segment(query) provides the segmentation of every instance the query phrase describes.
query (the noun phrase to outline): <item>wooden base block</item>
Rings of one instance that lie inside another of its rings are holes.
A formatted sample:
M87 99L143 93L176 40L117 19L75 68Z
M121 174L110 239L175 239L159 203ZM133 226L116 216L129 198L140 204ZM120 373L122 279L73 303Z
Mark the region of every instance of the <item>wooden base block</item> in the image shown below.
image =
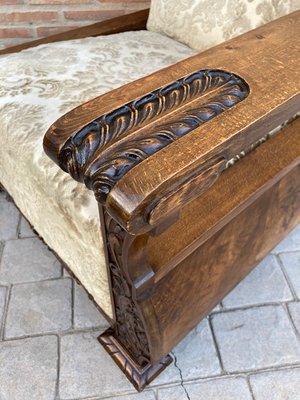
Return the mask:
M166 367L172 363L173 359L169 354L157 364L154 366L150 363L142 368L135 362L126 350L115 337L112 329L109 329L97 338L108 353L126 376L136 389L140 392L163 371Z

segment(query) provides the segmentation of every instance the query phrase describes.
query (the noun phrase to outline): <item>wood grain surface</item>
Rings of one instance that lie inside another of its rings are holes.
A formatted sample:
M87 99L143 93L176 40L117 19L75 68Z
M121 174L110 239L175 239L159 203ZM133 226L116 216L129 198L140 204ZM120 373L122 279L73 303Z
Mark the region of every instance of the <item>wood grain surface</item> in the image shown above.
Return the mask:
M149 286L144 282L144 291L138 290L140 298L139 304L146 319L151 338L153 363L167 353L241 281L300 220L300 118L275 137L269 140L222 174L217 183L203 195L185 207L179 220L158 236L148 237L145 261L152 268L154 275L148 283L152 289L149 296Z

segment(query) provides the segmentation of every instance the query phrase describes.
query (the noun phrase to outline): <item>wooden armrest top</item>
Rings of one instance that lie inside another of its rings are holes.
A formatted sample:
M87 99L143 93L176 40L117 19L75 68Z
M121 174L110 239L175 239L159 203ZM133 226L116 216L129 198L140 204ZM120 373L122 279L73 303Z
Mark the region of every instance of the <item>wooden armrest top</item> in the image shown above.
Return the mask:
M138 234L151 229L192 199L198 196L212 184L224 169L227 161L300 110L300 11L298 11L146 77L103 95L75 109L58 120L47 132L44 142L45 150L49 156L76 179L85 182L88 187L93 189L115 219L131 233Z

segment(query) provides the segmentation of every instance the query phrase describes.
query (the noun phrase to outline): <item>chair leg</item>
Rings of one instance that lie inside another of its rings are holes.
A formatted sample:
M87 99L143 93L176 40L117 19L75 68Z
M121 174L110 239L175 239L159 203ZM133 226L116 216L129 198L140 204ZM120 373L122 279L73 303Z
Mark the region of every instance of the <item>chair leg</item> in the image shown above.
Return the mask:
M137 391L141 392L145 387L147 385L152 381L173 361L172 357L168 355L156 365L152 365L151 362L144 363L144 366L139 365L115 336L113 329L109 329L99 336L98 340L129 380L133 384Z
M131 279L131 275L127 264L134 265L128 261L128 253L130 245L132 244L133 236L127 234L123 228L100 207L101 223L104 241L106 245L106 254L113 306L115 315L113 327L104 332L98 339L105 349L124 373L137 390L141 391L154 379L173 361L172 357L168 355L158 362L153 365L151 361L151 354L145 322L136 298L136 288ZM138 255L135 259L138 265L138 272L142 271L145 265L143 258L143 244Z

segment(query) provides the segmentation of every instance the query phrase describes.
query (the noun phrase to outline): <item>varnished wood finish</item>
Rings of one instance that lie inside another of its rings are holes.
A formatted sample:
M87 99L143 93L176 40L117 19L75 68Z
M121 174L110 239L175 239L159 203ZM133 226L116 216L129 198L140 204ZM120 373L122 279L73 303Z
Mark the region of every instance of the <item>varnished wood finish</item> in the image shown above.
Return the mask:
M99 202L108 271L115 315L111 330L99 339L105 348L139 390L164 367L167 354L300 220L300 118L296 120L275 137L263 144L232 167L225 170L226 162L300 110L300 12L296 12L168 68L103 95L77 108L63 117L50 128L44 142L47 153L74 177L93 189ZM214 118L207 118L205 123L197 123L183 135L143 157L136 150L141 150L141 146L132 146L136 137L146 141L156 130L170 132L170 125L186 129L185 123L199 118L198 110L204 108L208 113L217 97L216 110L222 103L224 86L218 84L207 91L206 84L194 98L184 80L200 71L218 71L236 78L235 94L229 96L230 101L236 97L236 87L244 95L220 112L214 112ZM120 149L132 163L130 169L125 167L116 155ZM167 106L160 107L165 98L160 92L175 88ZM105 189L105 176L113 180ZM101 176L101 180L93 180L97 173Z
M32 41L15 46L10 47L6 49L0 50L0 55L8 54L18 52L22 50L34 47L38 45L68 40L85 38L86 37L93 37L102 35L106 35L124 32L126 31L145 30L149 12L149 9L145 9L137 12L89 25L71 30L66 32L53 35L40 39Z
M132 359L131 355L115 336L115 331L108 329L107 331L100 335L98 339L104 348L135 387L137 391L141 392L146 386L150 383L173 361L172 357L168 355L162 359L159 363L153 365L149 361L143 368Z
M103 230L105 237L107 252L107 259L109 266L110 281L112 289L112 294L114 305L115 316L114 335L128 352L135 361L141 368L145 368L150 362L150 351L147 338L144 320L137 304L136 299L133 295L132 281L129 276L127 252L135 239L132 235L128 235L124 229L104 210L99 210L102 214Z
M147 246L147 261L151 266L155 274L151 296L145 302L141 301L140 306L145 314L149 317L149 307L151 303L153 320L149 325L157 354L152 354L154 359L160 359L161 355L168 351L224 298L252 269L300 220L300 119L297 119L291 126L274 138L268 141L224 173L214 187L194 202L178 222L157 237L150 237ZM168 256L163 253L166 248L170 249ZM189 246L184 247L187 243L185 236L190 240ZM168 257L172 251L174 256L171 261ZM159 321L156 326L154 321Z
M217 181L212 189L183 208L179 219L172 224L168 231L159 235L159 240L154 236L149 237L149 247L151 255L150 264L155 272L156 282L166 276L173 267L184 259L225 225L241 211L241 206L244 210L257 198L262 195L262 189L267 190L275 184L274 176L278 179L289 171L298 162L300 122L298 118L280 133L278 137L269 140L263 146L264 152L259 148L246 156L247 162L242 160L235 166L224 172L226 180ZM277 141L282 140L285 136L290 138L285 148L277 145ZM191 218L196 215L197 219L190 223ZM259 152L260 156L255 155Z
M247 82L251 92L248 97L224 113L199 126L141 162L119 179L108 193L106 206L110 214L127 230L133 234L138 234L149 231L171 214L201 193L199 187L203 186L205 190L224 168L211 168L212 164L228 160L299 110L300 94L300 71L298 67L300 59L300 12L296 12L200 54L185 60L175 65L103 95L68 113L52 126L45 137L44 145L47 153L58 163L68 140L75 137L77 145L74 149L71 165L77 176L82 176L90 187L90 175L97 176L98 163L92 163L103 155L103 144L110 136L90 134L88 140L80 142L85 128L102 115L118 113L121 107L143 98L148 93L149 99L160 88L171 84L175 85L185 76L210 68L230 72ZM173 114L171 109L168 114L157 117L154 121L138 129L151 133L161 122L165 125L168 118L172 121ZM140 133L129 128L126 132L121 132L119 142L113 143L113 148L120 146L126 148L133 136ZM119 158L105 159L104 155L105 169L118 173ZM184 185L192 177L197 175L194 185L190 185L188 191ZM144 109L145 113L152 112L154 105L149 102L149 107ZM187 107L192 108L196 99L188 102ZM91 155L87 164L81 162L89 157L89 151ZM80 162L76 162L78 148ZM274 58L274 48L276 48L276 58ZM98 188L96 183L95 187L96 193Z

